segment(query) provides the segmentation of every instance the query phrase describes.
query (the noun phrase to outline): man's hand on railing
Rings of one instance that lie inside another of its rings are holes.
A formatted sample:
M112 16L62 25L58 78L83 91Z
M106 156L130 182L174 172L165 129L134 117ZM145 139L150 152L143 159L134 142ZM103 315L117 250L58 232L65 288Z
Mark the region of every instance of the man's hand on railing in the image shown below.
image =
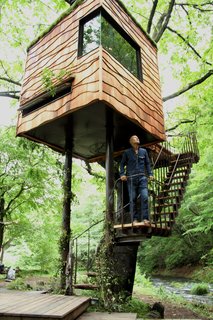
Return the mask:
M127 181L127 177L128 176L124 175L120 177L121 181Z
M154 179L154 177L153 176L149 176L148 180L151 181L155 180Z

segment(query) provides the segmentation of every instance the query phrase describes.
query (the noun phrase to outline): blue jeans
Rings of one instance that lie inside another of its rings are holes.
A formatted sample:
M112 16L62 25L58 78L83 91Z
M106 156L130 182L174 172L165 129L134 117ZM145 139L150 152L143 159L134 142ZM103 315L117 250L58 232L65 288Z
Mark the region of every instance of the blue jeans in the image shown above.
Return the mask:
M148 182L146 176L142 175L140 176L128 178L127 182L128 186L129 198L130 202L130 206L131 218L134 220L138 220L140 221L145 219L149 220L148 203ZM137 198L139 194L140 196L140 210L138 210L137 205Z

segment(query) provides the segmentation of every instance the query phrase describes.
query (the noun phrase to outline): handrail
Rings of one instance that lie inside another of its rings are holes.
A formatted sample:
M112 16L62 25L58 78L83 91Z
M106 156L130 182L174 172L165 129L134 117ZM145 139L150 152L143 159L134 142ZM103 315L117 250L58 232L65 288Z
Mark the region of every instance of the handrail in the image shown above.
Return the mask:
M82 236L82 235L88 231L96 225L104 221L104 219L102 219L96 222L86 229L81 233L71 240L74 241L78 239L78 238Z
M154 164L153 166L153 170L155 168L156 164L158 161L164 148L163 144L161 147L161 149Z

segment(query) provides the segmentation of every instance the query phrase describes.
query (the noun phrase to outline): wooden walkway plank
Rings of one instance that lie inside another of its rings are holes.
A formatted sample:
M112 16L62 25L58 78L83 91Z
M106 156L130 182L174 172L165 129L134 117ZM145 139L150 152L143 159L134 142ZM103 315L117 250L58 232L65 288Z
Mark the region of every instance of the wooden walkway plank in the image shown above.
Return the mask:
M48 296L46 297L48 298L43 301L40 299L36 301L29 306L29 308L25 309L25 312L31 313L32 315L37 314L45 314L43 313L50 311L53 306L57 305L64 304L64 297L62 296L58 296L52 295L54 296Z
M111 313L93 312L87 312L89 313L85 313L78 318L77 320L128 320L136 320L137 318L137 314L133 313L114 313L116 312Z
M70 296L43 294L39 293L21 292L14 293L10 292L6 292L2 293L0 290L0 320L33 320L37 319L42 320L74 320L85 311L90 304L90 297L84 297Z
M34 309L34 310L39 306L50 304L53 299L55 301L56 298L53 296L45 296L40 294L32 296L28 295L29 294L23 295L21 295L20 298L16 296L11 300L12 296L11 298L9 294L7 295L8 301L8 303L7 308L1 308L1 305L0 308L0 313L1 311L13 313L25 312L23 313L29 312ZM61 299L60 295L57 300Z
M45 311L41 314L46 315L53 314L57 316L60 316L61 314L66 315L70 310L70 309L74 310L80 306L82 304L83 304L89 300L90 300L90 298L80 297L74 297L77 299L74 299L70 300L70 297L63 297L68 299L63 300L63 303L58 304L58 303L53 306L52 304L51 309L52 310L46 311Z

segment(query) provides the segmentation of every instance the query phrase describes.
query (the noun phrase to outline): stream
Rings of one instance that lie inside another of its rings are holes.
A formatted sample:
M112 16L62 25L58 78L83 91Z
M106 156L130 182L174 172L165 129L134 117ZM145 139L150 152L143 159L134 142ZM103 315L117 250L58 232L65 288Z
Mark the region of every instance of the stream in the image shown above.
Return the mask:
M201 284L201 282L191 280L184 278L179 277L161 276L156 276L158 275L154 276L150 279L154 286L159 288L161 287L165 290L170 293L173 293L180 296L185 299L192 302L204 304L213 305L213 284L209 285L209 287L210 293L205 295L192 295L190 291L194 285Z

